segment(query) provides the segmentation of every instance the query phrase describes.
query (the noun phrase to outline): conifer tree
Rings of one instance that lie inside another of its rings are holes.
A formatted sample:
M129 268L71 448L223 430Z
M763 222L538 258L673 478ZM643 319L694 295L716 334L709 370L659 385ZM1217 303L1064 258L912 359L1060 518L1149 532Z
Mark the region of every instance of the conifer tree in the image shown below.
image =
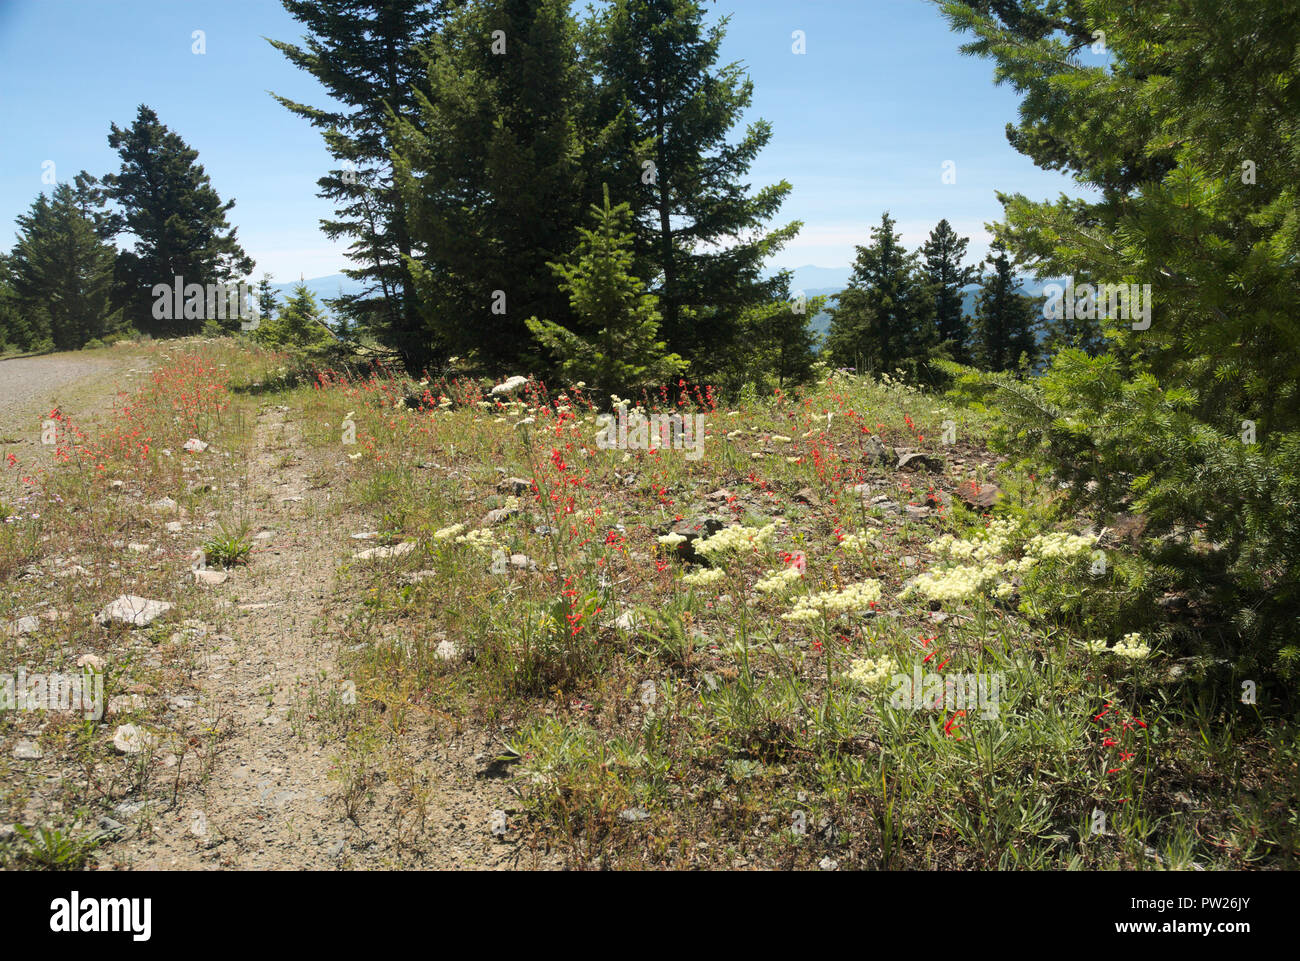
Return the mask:
M1130 312L1102 320L1108 348L1094 358L1076 349L1061 350L1043 376L1024 384L990 385L1018 443L1068 483L1068 508L1093 513L1103 526L1119 511L1141 513L1146 520L1145 554L1169 581L1227 622L1213 637L1241 668L1300 672L1300 645L1295 641L1300 595L1300 351L1294 304L1300 284L1300 84L1295 83L1300 20L1286 3L1146 0L1136 6L1099 0L981 0L942 4L953 28L975 34L964 49L996 60L996 76L1023 97L1013 143L1041 166L1065 170L1098 192L1095 197L1037 202L1021 195L1003 196L1004 220L994 230L1020 262L1042 277L1071 277L1138 290L1145 303L1138 318ZM1104 31L1107 61L1087 61L1080 53L1092 31Z
M958 236L947 220L943 219L930 234L922 249L924 270L933 292L939 341L946 346L952 359L962 364L970 361L970 330L963 308L963 288L974 282L977 274L977 267L963 264L969 239Z
M483 367L494 370L526 362L535 354L524 318L539 315L569 327L569 302L556 287L549 263L559 261L573 248L582 219L584 186L579 133L581 78L577 55L577 28L565 0L479 0L455 12L427 47L428 92L417 94L418 114L401 119L395 133L397 178L407 204L417 254L410 262L430 336L451 352L475 358Z
M56 186L51 197L40 193L27 214L17 217L20 233L11 258L15 306L20 316L28 317L25 338L33 348L46 341L57 350L77 349L120 328L121 314L110 306L116 249L99 238L93 221L82 214L72 187L65 183Z
M880 226L871 229L872 244L859 246L848 288L839 294L837 306L828 311L832 317L827 346L836 363L846 366L864 365L869 370L892 375L900 369L913 378L920 377L938 345L938 333L934 323L934 298L918 266L918 254L905 250L893 218L885 211Z
M264 272L257 286L257 298L258 312L263 321L272 319L279 306L277 294L273 288L271 282L273 278L270 273Z
M738 135L734 129L751 103L753 86L739 64L718 64L726 19L711 27L704 23L706 8L699 0L615 0L589 24L587 47L600 80L597 130L608 136L610 156L599 158L619 197L632 205L638 270L651 281L664 315L664 335L670 347L689 359L703 376L734 340L743 311L781 299L779 281L762 278L761 264L797 233L799 223L767 229L792 187L785 180L748 195L747 177L751 164L773 135L770 123L757 119Z
M308 353L321 352L333 344L336 340L325 323L322 310L314 295L304 284L300 283L274 319L264 317L254 332L254 338L261 343L277 349L293 349Z
M990 271L983 281L977 300L974 342L972 352L976 364L983 369L993 371L1016 370L1022 361L1030 367L1036 362L1038 354L1036 333L1041 315L1041 308L1037 300L1019 292L1022 283L1015 273L1014 267L1004 248L995 243L986 262Z
M428 361L432 348L421 318L417 295L405 260L415 252L404 198L393 180L391 126L394 117L412 117L417 107L414 89L425 85L428 65L421 49L435 33L453 4L445 0L282 0L285 9L310 32L302 45L270 40L292 63L315 76L339 107L313 107L276 95L281 104L322 131L329 152L341 165L319 178L320 195L336 203L335 217L321 222L326 237L351 239L349 255L355 264L344 272L364 284L363 291L328 301L340 316L370 330L380 342L396 349L413 369Z
M123 129L112 123L109 145L118 151L122 164L120 171L102 178L106 196L119 207L108 229L114 234L128 230L135 238L134 249L123 253L120 275L125 288L121 293L127 321L154 335L194 334L202 330L203 320L191 318L154 319L151 292L155 284L172 284L179 275L185 285L229 284L250 274L254 264L237 242L236 231L225 218L236 202L221 200L202 165L197 163L198 153L160 121L153 110L142 104L132 125Z
M561 280L560 289L568 294L579 333L554 322L533 317L526 321L528 329L554 357L563 380L568 383L585 382L598 391L631 391L665 384L686 366L680 357L667 351L665 342L659 340L660 318L655 295L646 293L644 284L629 272L633 262L631 233L627 228L631 210L626 203L611 208L607 188L602 206L592 206L591 228L580 228L581 240L566 263L550 265Z

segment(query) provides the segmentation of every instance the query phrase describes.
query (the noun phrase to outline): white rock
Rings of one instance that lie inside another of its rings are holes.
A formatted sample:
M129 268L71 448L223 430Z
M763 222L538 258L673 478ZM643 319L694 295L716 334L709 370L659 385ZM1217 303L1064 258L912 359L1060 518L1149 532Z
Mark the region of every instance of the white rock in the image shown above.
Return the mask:
M192 572L197 583L209 586L217 586L225 583L229 576L228 572L208 569L195 569Z
M164 523L165 530L172 533L178 533L182 531L183 527L182 523L178 521Z
M13 757L18 760L39 760L44 756L42 751L35 743L28 741L20 741L15 746L12 753Z
M158 511L173 511L178 507L177 502L173 499L169 497L164 497L149 504L150 509Z
M134 595L121 595L101 610L94 618L96 623L106 626L114 621L136 627L146 627L174 606L171 603L148 599Z
M105 666L105 662L103 658L94 654L89 653L79 656L76 662L77 666L84 668L88 668L97 673L103 673Z
M40 625L38 618L34 616L28 615L18 618L11 622L6 626L5 633L10 636L19 636L32 633L38 629Z
M188 452L204 452L209 446L209 444L197 438L191 438L184 443L183 449Z
M113 738L113 743L116 749L125 754L139 754L148 749L154 742L154 736L134 724L126 724L118 727Z

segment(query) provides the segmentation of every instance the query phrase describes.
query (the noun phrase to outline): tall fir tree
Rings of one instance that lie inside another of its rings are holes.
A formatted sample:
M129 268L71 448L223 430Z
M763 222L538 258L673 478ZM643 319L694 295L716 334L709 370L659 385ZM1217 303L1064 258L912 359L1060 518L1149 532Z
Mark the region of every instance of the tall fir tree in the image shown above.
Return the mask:
M922 261L927 280L932 288L939 341L946 346L952 359L962 364L970 361L970 328L964 311L963 288L974 282L978 274L978 267L963 264L970 238L959 237L945 218L931 232L922 249Z
M125 309L126 319L140 329L157 336L199 333L203 326L202 318L154 318L152 288L159 284L171 285L178 275L185 285L227 284L248 276L254 265L237 241L236 231L226 220L236 201L221 201L202 165L197 163L198 153L160 121L155 111L142 104L132 125L123 129L112 123L108 142L121 156L121 171L103 177L104 194L119 207L106 230L114 235L125 230L135 237L134 249L123 253L119 278L124 286L120 303Z
M750 194L746 178L752 163L773 135L770 123L758 119L737 135L735 128L752 102L752 84L739 64L718 64L727 19L709 27L705 22L705 5L697 0L614 0L590 22L585 43L600 83L597 95L599 121L594 125L610 154L597 158L617 189L615 193L632 205L638 270L653 281L664 317L664 335L670 347L692 361L697 376L707 375L733 341L743 312L780 299L780 281L763 277L762 263L798 233L797 222L773 230L767 228L792 188L785 180Z
M983 369L993 371L1016 370L1022 362L1031 367L1039 359L1036 333L1041 321L1041 305L1039 301L1020 292L1022 284L1005 249L995 243L986 262L989 272L984 279L977 299L974 340L972 354L976 364Z
M858 248L849 286L838 295L837 306L829 310L832 319L826 346L837 364L863 366L869 370L892 375L899 370L914 379L921 378L938 345L938 332L934 322L934 297L918 265L919 254L907 252L895 227L896 222L886 210L879 226L871 229L872 243Z
M492 371L538 358L524 320L535 315L572 327L568 299L558 290L548 264L562 259L574 246L582 220L584 188L580 128L582 82L576 48L577 27L564 0L478 0L455 12L427 46L428 93L417 93L418 113L401 119L396 130L396 176L407 204L416 254L409 262L431 338L454 353L476 357L481 366Z
M111 303L116 248L100 239L93 220L84 215L73 187L65 183L56 186L50 198L40 193L27 213L16 218L20 231L11 259L15 307L27 318L29 347L46 341L57 350L77 349L120 329L121 314Z
M586 333L581 335L552 321L532 317L527 320L528 329L555 358L562 378L569 383L583 381L598 392L635 391L665 384L686 366L681 358L668 352L665 343L659 339L660 318L655 295L646 293L642 281L630 273L633 261L631 232L627 228L631 208L625 203L612 208L606 187L602 206L592 206L592 227L580 229L581 239L567 263L550 265L561 281L560 289L568 293L576 325Z
M372 333L379 342L397 350L409 367L416 368L431 358L432 346L419 311L418 296L406 261L415 251L405 201L393 178L391 129L394 118L414 115L417 105L414 89L427 83L427 63L422 49L439 28L453 3L448 0L281 0L286 10L310 32L302 45L270 40L291 62L316 77L336 104L329 108L313 107L276 95L281 104L322 131L328 151L341 165L317 180L321 196L336 203L335 217L321 222L326 237L350 239L349 256L355 264L344 273L363 283L363 290L328 301L340 316Z

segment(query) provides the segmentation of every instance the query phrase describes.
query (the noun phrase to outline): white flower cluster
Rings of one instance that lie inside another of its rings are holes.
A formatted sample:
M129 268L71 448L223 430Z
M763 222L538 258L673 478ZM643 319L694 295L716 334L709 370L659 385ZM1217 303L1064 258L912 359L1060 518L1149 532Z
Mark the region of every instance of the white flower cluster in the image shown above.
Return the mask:
M502 383L494 387L490 393L494 396L512 395L517 391L528 383L528 378L521 376L512 376Z
M458 523L453 525L443 528L435 532L433 536L435 540L446 540L462 533L465 529L465 524Z
M919 591L935 601L962 601L976 596L988 585L997 580L1001 571L1001 566L991 561L980 565L961 566L923 573L918 576L908 592Z
M854 659L850 664L849 669L846 673L846 679L859 686L870 689L883 686L896 671L895 666L889 657L883 657L876 659Z
M802 574L796 567L788 567L778 571L767 571L762 578L755 585L755 589L762 593L768 593L786 590L801 579Z
M695 548L696 552L706 555L717 555L732 552L738 553L750 549L764 546L776 532L776 524L770 524L762 528L735 526L724 528L711 536L697 542Z
M1113 646L1108 648L1104 640L1087 641L1084 645L1085 649L1094 654L1109 653L1131 660L1145 659L1151 652L1150 646L1146 644L1139 633L1128 633Z
M687 536L677 533L670 533L658 537L657 540L659 544L670 547L674 547L688 540Z
M946 534L929 544L929 549L935 553L956 560L988 561L1004 552L1016 533L1018 526L1015 521L1008 519L998 519L991 522L987 528L969 540L958 540L950 534Z
M877 534L873 531L864 531L857 533L851 533L844 536L838 546L847 551L857 550L861 551L869 547L876 546Z
M1115 654L1122 657L1135 660L1145 658L1150 654L1151 648L1143 640L1139 633L1128 633L1110 650Z
M472 548L484 551L492 551L496 545L494 534L490 529L483 528L473 530L466 534L455 536L455 542L459 544L466 544Z
M715 583L723 579L725 575L724 571L716 569L703 569L683 575L681 582L688 586L703 586Z
M832 590L798 598L791 611L782 615L782 619L790 622L811 621L823 615L827 616L868 609L881 599L881 582L874 580L867 580L856 584L851 584L838 591Z
M1061 532L1052 533L1035 535L1027 544L1025 550L1026 555L1046 559L1072 559L1091 551L1096 543L1096 536L1077 535Z

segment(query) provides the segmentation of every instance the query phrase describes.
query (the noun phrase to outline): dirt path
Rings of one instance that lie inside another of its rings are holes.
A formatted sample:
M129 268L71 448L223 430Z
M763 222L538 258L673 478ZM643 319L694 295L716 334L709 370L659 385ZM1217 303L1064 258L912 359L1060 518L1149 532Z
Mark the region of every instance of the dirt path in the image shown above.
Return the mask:
M317 714L358 708L346 704L346 678L338 677L331 621L353 606L352 599L338 595L337 565L365 544L349 538L363 521L329 512L329 499L343 492L310 483L296 425L284 407L260 412L249 472L253 504L264 503L255 557L216 588L216 613L193 642L193 703L180 707L182 729L192 733L195 752L180 758L177 803L137 822L137 830L113 847L111 860L137 869L306 869L391 867L480 868L516 866L516 849L491 837L488 823L493 809L509 807L511 796L503 783L480 777L487 743L465 735L445 743L426 741L413 786L422 798L419 830L409 830L411 784L398 785L377 770L365 800L347 811L345 779L330 776L346 746L335 738L322 745ZM163 764L162 779L178 777ZM377 751L369 762L384 764Z

